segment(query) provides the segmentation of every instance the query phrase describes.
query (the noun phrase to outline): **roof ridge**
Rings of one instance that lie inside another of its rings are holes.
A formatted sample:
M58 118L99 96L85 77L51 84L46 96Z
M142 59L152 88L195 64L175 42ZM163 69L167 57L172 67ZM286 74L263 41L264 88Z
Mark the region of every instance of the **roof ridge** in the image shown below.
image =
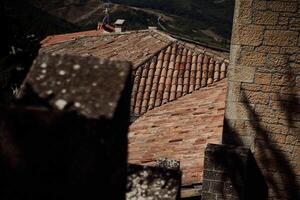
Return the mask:
M160 53L161 52L165 50L170 46L173 45L174 42L169 42L169 43L161 48L151 55L146 59L142 61L135 66L134 67L133 71L134 69L134 71L138 69L140 67L141 67L152 59L154 58L152 57L158 56Z
M177 39L173 37L167 33L164 32L160 30L154 29L147 29L151 32L149 33L153 32L158 34L169 39L170 41L174 42L178 40L179 39ZM156 39L160 39L162 38L158 38Z
M193 53L197 53L209 56L214 59L219 60L217 61L229 63L229 60L227 56L223 55L221 55L221 53L217 51L211 50L213 51L209 51L210 49L197 44L194 44L182 41L177 39L176 43L180 46L182 46L187 49L193 51ZM190 44L194 45L193 46L192 48ZM201 51L200 49L201 47Z

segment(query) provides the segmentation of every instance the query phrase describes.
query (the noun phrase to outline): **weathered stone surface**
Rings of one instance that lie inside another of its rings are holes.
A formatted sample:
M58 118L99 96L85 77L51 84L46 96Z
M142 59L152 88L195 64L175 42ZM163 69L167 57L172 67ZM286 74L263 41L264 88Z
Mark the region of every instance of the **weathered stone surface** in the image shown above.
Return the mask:
M203 200L214 199L220 200L231 199L266 199L267 193L267 189L266 185L263 180L262 176L251 154L249 149L238 147L233 146L219 145L209 144L205 151L205 162L209 161L209 165L205 164L203 184L204 185L202 198Z
M236 14L235 14L238 20L244 23L251 23L252 19L251 11L250 7L251 9L252 0L244 0L246 1L237 2L235 3L239 4L240 8L239 10L235 10Z
M280 47L272 46L260 46L256 48L255 51L265 53L279 53L280 51Z
M279 14L278 13L270 12L260 11L259 13L259 11L255 13L254 19L254 23L261 25L273 25L271 24L275 25L277 23Z
M253 83L255 75L255 69L254 67L242 66L236 66L235 68L231 69L230 70L229 76L229 80L237 82L237 81L241 81L246 82Z
M247 107L246 103L234 102L228 102L226 106L227 106L226 109L225 118L227 118L227 117L234 120L235 119L246 120L250 120L251 118L250 112L248 108ZM250 106L250 107L254 106L254 104L248 106Z
M241 83L237 82L229 82L228 85L228 92L227 92L228 94L227 97L228 95L227 100L230 101L239 101L240 99Z
M267 5L270 10L278 12L293 12L297 11L297 2L281 1L269 1L271 2L267 2Z
M262 26L254 25L246 26L242 26L238 24L237 23L234 27L233 37L232 42L232 44L246 45L257 46L261 45L263 41L263 35L264 27Z
M1 186L0 199L37 200L43 199L47 200L84 199L125 199L127 160L127 134L129 123L129 107L131 90L130 79L130 69L127 64L118 66L108 61L104 61L105 67L100 64L103 60L88 58L84 59L79 57L43 55L37 59L26 80L23 90L23 98L13 106L6 108L0 107L0 182ZM98 110L90 110L94 113L87 112L87 109L92 109L92 103L99 104ZM103 86L96 88L91 84L95 81ZM52 90L54 97L46 95L48 90ZM85 107L78 109L76 102ZM48 104L51 98L56 98L53 103ZM70 106L66 105L66 101L74 103ZM99 63L99 69L92 68ZM113 105L107 109L109 102ZM47 69L47 75L42 71ZM73 78L72 74L78 76ZM44 81L48 85L43 85Z
M161 158L157 160L156 161L156 167L163 168L167 169L180 170L180 161L168 159L166 158Z
M290 21L290 29L293 30L298 30L299 32L300 28L300 19L298 18L292 18Z
M288 25L289 23L289 18L287 17L279 17L278 20L278 24L281 25Z
M245 105L243 106L247 107L247 102L250 102L254 104L268 104L269 102L269 96L271 96L267 93L261 92L249 91L245 90L241 92L241 101L244 101L245 103ZM252 111L248 110L249 113Z
M300 0L255 0L249 1L243 5L244 0L237 0L236 5L232 43L229 71L229 86L227 96L227 104L225 114L225 123L222 141L228 144L243 145L250 148L255 154L255 158L260 168L263 172L269 188L269 199L300 199L300 179L297 172L300 159L295 160L293 156L299 145L299 141L295 137L299 132L300 121L299 106L300 102L298 97L300 93L298 77L300 73L300 68L298 56L300 49L300 32L299 13ZM247 7L247 12L242 11ZM251 67L255 69L250 72ZM238 121L245 122L237 124ZM243 30L253 29L248 31ZM244 66L244 71L241 66Z
M277 54L269 54L267 60L267 64L273 66L286 66L288 65L289 57L287 55Z
M272 74L268 73L256 73L255 76L255 82L256 84L269 85L271 81L271 78Z
M130 71L130 64L126 62L111 61L92 57L86 57L63 55L41 54L36 59L23 84L23 87L21 92L24 98L32 98L28 95L26 96L30 89L40 98L48 102L54 109L67 111L75 111L89 118L98 118L102 117L109 118L113 117L122 93L124 90Z
M296 46L297 44L298 37L299 33L293 31L279 30L267 30L264 35L264 43L265 45L278 46Z
M289 86L287 85L293 86L295 83L295 76L291 75L283 74L276 73L278 74L273 74L272 77L272 83L273 85L282 86Z
M265 0L261 0L259 1L254 1L253 4L253 9L256 10L266 10L267 8L267 1ZM253 12L253 11L254 10L250 11Z
M179 170L173 170L160 168L143 166L135 165L129 165L128 172L126 198L128 200L152 199L155 200L172 200L179 199L180 192L181 174Z
M253 51L255 52L242 52L240 57L239 62L240 65L249 66L261 66L265 64L266 60L266 54L264 53L257 52Z

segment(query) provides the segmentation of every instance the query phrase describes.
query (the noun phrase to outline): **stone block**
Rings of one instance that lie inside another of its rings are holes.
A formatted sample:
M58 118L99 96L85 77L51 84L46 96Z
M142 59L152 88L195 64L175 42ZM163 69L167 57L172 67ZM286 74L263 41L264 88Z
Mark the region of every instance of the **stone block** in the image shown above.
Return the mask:
M267 60L267 64L273 66L286 66L288 65L289 57L287 55L277 54L269 54Z
M279 17L278 22L279 25L288 25L289 23L289 17Z
M225 116L226 119L235 120L249 120L253 117L250 115L251 111L249 109L255 106L252 104L246 105L246 103L236 102L227 102Z
M230 70L228 76L229 81L240 82L253 83L254 81L255 73L255 69L254 67L242 66L235 66L231 69Z
M233 31L232 44L239 45L243 45L258 46L262 44L263 40L264 28L263 26L255 25L244 26L239 24L236 24L233 29Z
M126 197L127 200L136 200L141 199L174 200L179 199L180 195L181 174L179 170L173 170L160 168L143 166L135 165L129 165L128 170L127 186Z
M222 191L225 191L224 186L224 182L222 181L211 181L210 184L210 192L214 193L215 194L221 194L225 193Z
M260 46L256 48L255 51L265 53L275 53L275 54L280 52L280 47L272 46Z
M83 57L63 55L40 54L34 62L22 86L20 98L29 103L34 100L32 97L31 93L35 93L38 98L43 99L55 110L70 111L75 111L88 118L94 118L96 119L103 115L112 118L121 96L124 91L128 77L130 73L130 64L126 62L111 61L92 57ZM107 78L109 78L114 81L107 81Z
M258 71L255 75L255 81L254 79L255 84L265 85L269 85L271 81L271 78L272 74L268 73L258 73Z
M229 82L228 83L227 97L227 101L239 101L241 88L241 83L239 82L235 82L231 81Z
M295 76L291 75L283 74L276 73L278 74L273 74L272 77L272 84L278 86L291 86L295 85Z
M265 65L266 61L267 55L266 53L257 52L253 51L254 52L242 52L238 62L239 65L250 66L261 66Z
M267 8L267 1L265 0L261 0L259 1L254 1L253 4L253 9L256 10L266 10Z
M217 195L213 193L203 192L202 194L202 198L200 199L207 200L217 200Z
M255 91L261 91L262 86L258 84L248 83L243 83L241 84L241 88L242 90Z
M156 160L156 167L164 168L167 169L180 170L180 161L168 159L166 158L158 158L160 159Z
M269 93L260 92L250 91L243 90L241 93L241 101L245 102L246 105L246 103L255 104L268 104L269 100ZM251 112L250 110L249 112Z
M210 176L214 169L205 168L204 173L203 184L208 186L203 188L203 192L202 199L205 200L210 199L215 197L207 194L214 194L218 196L218 199L224 200L229 198L230 199L266 199L267 195L267 188L266 184L258 167L249 149L233 146L208 144L208 145L205 151L205 158L209 159L214 161L214 168L221 165L221 167L223 174L221 172L217 172L223 175L217 176Z
M297 10L297 6L298 8L297 2L281 1L271 1L267 2L267 4L268 8L272 11L279 12L296 12Z
M263 11L259 11L255 13L254 18L254 23L260 25L275 25L277 23L279 14L274 12L266 11L268 12Z
M267 30L264 35L264 45L277 46L295 46L297 45L298 37L299 33L294 31L273 30Z
M240 3L236 5L237 10L236 8L237 15L236 13L237 19L240 23L249 24L252 22L252 12L251 8L252 0L243 0L237 3Z
M216 171L215 172L215 167L213 167L212 167L210 172L210 170L204 171L204 178L207 179L217 181L222 181L223 177L225 177L226 176L224 172ZM215 162L214 164L216 164Z
M290 30L295 30L299 31L300 29L300 19L298 18L292 18L290 21Z
M0 160L1 188L0 199L36 200L46 199L100 199L104 197L108 199L125 199L127 162L127 134L129 123L129 110L131 89L130 78L130 65L126 63L109 61L88 57L88 58L64 56L40 55L34 63L23 85L22 98L13 106L6 108L0 107L0 129L1 145ZM92 84L98 83L97 88Z

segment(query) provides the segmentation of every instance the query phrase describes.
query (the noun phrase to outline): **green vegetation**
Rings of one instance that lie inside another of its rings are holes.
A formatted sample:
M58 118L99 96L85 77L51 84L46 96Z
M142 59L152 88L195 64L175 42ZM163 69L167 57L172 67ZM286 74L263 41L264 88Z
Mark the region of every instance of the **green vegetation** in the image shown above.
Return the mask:
M232 23L234 4L234 0L164 0L112 0L112 2L124 5L137 7L145 9L152 9L158 11L168 18L162 20L162 24L173 33L178 35L187 37L194 40L202 42L212 42L223 46L224 42L229 42L231 35Z
M174 35L176 35L210 45L226 48L230 40L231 35L232 23L234 4L234 0L109 0L81 0L74 1L71 5L70 2L54 0L50 2L45 0L29 0L35 5L55 16L77 25L86 30L95 28L97 24L103 17L104 6L105 2L110 2L110 10L111 22L118 18L123 18L127 20L129 29L144 29L150 26L155 26ZM160 24L157 23L160 16Z

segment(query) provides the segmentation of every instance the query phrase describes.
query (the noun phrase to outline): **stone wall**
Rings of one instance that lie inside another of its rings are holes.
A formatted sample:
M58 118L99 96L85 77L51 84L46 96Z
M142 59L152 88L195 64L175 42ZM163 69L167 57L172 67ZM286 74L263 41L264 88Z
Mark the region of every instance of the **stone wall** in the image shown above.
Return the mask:
M268 1L258 0L237 0L236 5L231 50L231 61L229 69L229 81L225 119L225 127L223 137L223 143L242 145L250 148L260 168L263 172L269 188L269 199L299 199L300 171L300 142L299 137L300 115L300 12L300 0L272 0Z
M249 149L246 148L224 145L209 144L206 149L205 154L204 172L202 194L202 200L226 200L231 199L248 200L262 200L267 198L267 187L260 171L257 166Z

